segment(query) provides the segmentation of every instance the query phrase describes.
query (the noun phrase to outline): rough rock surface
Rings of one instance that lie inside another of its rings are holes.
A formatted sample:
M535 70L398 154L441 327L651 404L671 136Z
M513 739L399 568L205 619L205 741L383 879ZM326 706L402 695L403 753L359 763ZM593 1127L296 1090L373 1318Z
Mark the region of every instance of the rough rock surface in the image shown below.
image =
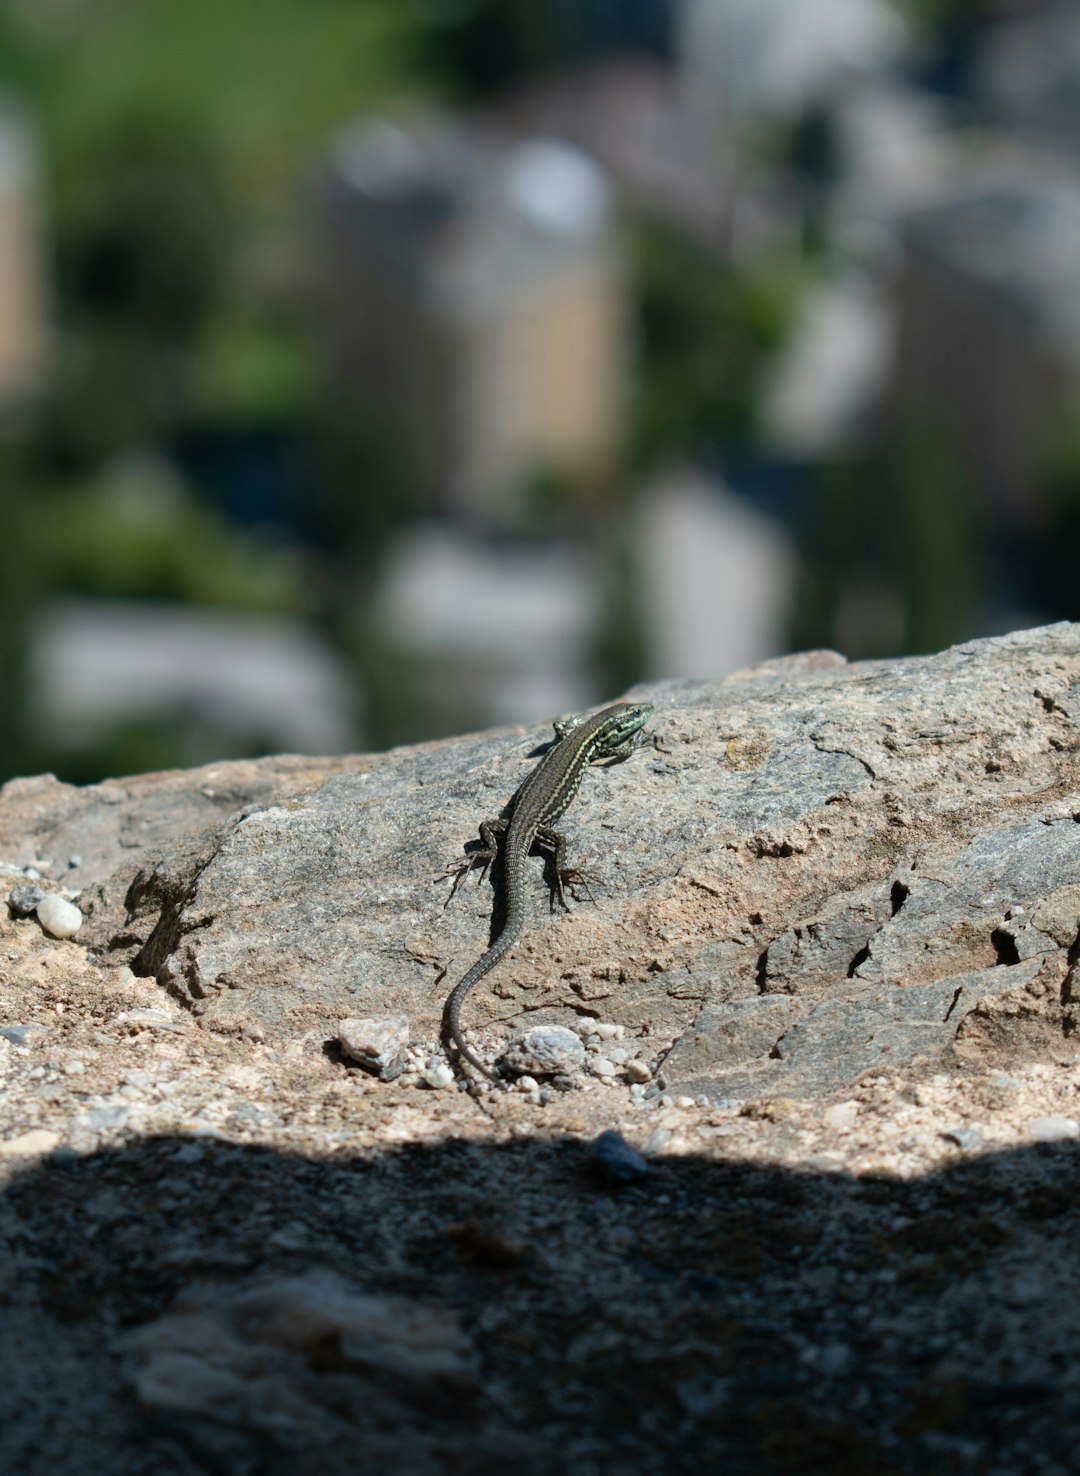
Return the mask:
M583 1041L585 1069L474 1097L452 1086L436 1038L442 998L486 941L498 890L464 884L448 907L439 874L519 783L542 734L483 735L369 758L267 760L69 788L46 776L0 790L0 896L34 886L77 903L86 919L74 940L52 939L23 907L0 906L0 1280L1 1469L49 1474L346 1473L373 1455L391 1469L453 1473L540 1469L764 1472L1071 1471L1080 1434L1080 1295L1071 1276L1080 1160L1080 1066L1075 1048L1080 986L1080 626L1055 626L904 662L849 665L828 652L789 658L718 683L659 686L647 745L626 764L590 773L563 827L597 899L551 918L538 858L528 932L467 1003L468 1029L492 1060L533 1024L571 1026ZM391 1016L409 1020L399 1076L383 1081L342 1054L340 1022Z

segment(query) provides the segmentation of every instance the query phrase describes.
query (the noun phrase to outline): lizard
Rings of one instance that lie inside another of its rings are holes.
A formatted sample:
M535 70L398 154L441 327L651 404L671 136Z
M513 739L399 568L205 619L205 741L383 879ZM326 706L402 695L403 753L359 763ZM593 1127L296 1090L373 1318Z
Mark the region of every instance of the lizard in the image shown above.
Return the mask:
M482 864L481 883L499 855L500 836L505 894L505 918L498 936L452 990L444 1005L443 1028L463 1059L490 1080L498 1082L502 1079L479 1060L463 1039L460 1018L463 1001L473 986L502 960L520 936L525 922L524 862L534 845L553 855L555 895L567 911L564 885L583 880L580 873L566 865L566 838L553 828L573 799L590 764L621 762L638 746L653 705L642 702L618 702L592 715L582 714L554 721L555 742L515 793L508 816L483 821L479 826L480 846L457 869L453 892L475 865Z

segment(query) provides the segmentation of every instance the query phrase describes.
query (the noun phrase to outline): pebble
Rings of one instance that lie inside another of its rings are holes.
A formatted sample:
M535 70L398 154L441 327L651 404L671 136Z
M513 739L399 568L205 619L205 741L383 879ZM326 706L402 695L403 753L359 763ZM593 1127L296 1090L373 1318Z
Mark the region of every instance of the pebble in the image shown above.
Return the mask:
M440 1062L430 1067L422 1074L422 1079L426 1086L435 1090L443 1090L455 1085L455 1077L452 1068L444 1062Z
M684 1095L674 1098L674 1106L684 1109L694 1107L696 1104L695 1098Z
M1035 1141L1048 1142L1080 1138L1080 1123L1075 1119L1063 1116L1048 1116L1029 1120L1027 1127L1028 1137Z
M627 1062L625 1068L628 1079L633 1083L642 1084L649 1081L651 1077L651 1069L645 1061L635 1058Z
M35 1024L16 1025L0 1028L0 1035L10 1043L17 1046L26 1045L32 1031L42 1031L46 1027Z
M590 1031L602 1040L609 1040L617 1037L619 1033L619 1026L611 1022L602 1022L594 1021Z
M592 1059L589 1064L590 1073L601 1078L613 1078L617 1073L617 1067L612 1061L604 1057L598 1056Z
M585 1060L585 1049L579 1036L572 1030L558 1026L536 1026L527 1031L510 1045L505 1057L506 1064L512 1071L533 1076L568 1075L582 1068Z
M8 1157L49 1153L60 1141L58 1133L36 1127L16 1137L0 1142L0 1156Z
M27 882L20 882L11 889L8 898L9 909L16 918L25 918L32 915L46 894L42 888Z
M62 898L55 893L47 893L37 905L37 914L38 920L45 932L58 939L65 939L74 937L82 926L84 916L78 907Z
M523 1075L517 1079L514 1085L516 1090L524 1093L539 1091L539 1083L533 1078L527 1075Z
M589 1150L594 1165L610 1180L621 1183L633 1182L646 1176L650 1172L647 1160L629 1145L616 1130L607 1130L594 1140Z
M943 1132L941 1136L945 1139L954 1143L963 1150L968 1152L977 1150L983 1146L985 1141L982 1134L974 1127L961 1125Z
M988 1078L988 1084L1001 1090L1018 1091L1022 1090L1022 1082L1002 1071L993 1071Z
M822 1113L822 1120L825 1126L837 1132L847 1132L854 1126L859 1110L858 1103L851 1101L831 1105Z
M343 1052L351 1059L384 1080L401 1073L396 1068L401 1055L409 1043L410 1023L407 1016L399 1016L347 1018L338 1022L337 1037Z

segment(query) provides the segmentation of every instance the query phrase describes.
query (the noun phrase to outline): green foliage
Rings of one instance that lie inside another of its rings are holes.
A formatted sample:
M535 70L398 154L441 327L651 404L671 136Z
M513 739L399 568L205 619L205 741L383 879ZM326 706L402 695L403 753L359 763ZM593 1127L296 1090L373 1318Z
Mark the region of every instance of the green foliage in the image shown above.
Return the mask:
M77 185L88 154L132 118L169 120L180 130L214 139L234 197L248 205L279 196L292 185L300 157L346 117L408 89L419 23L414 10L398 0L137 0L70 6L64 23L53 27L8 17L0 37L5 43L7 80L31 101L45 128L61 205Z
M904 433L871 455L823 468L817 478L804 548L805 566L792 632L792 646L838 645L850 656L879 656L938 650L976 634L982 613L986 530L969 483L944 439L928 428ZM842 629L853 602L865 612L861 628ZM894 631L882 612L898 605L900 622Z
M944 439L927 429L909 433L900 443L895 469L897 532L906 613L905 652L926 652L938 650L976 634L981 601L983 520L978 514L971 485Z
M647 664L647 614L642 605L640 577L635 558L635 542L628 520L621 519L609 542L607 587L600 628L595 641L594 658L602 690L611 694L622 692L644 677Z
M1043 608L1058 618L1080 621L1080 580L1076 579L1077 551L1080 546L1080 415L1073 414L1057 425L1048 437L1037 489L1037 500L1042 506L1042 520L1035 537L1032 563L1039 571Z
M757 410L764 371L788 334L807 276L807 268L796 256L784 255L744 264L725 262L683 237L649 224L639 231L636 267L636 295L640 306L641 382L629 456L634 469L646 469L724 442L752 443L757 431Z
M207 326L194 372L195 411L205 424L263 425L291 424L310 419L316 412L319 389L316 345L295 324L280 316L231 305Z
M417 7L427 23L426 56L429 68L457 95L469 98L490 94L525 76L557 63L574 41L574 29L567 7L554 0L539 4L534 0L426 0Z
M85 172L69 188L67 208L60 222L60 265L72 315L170 339L174 346L191 342L218 302L230 233L226 194L214 149L205 137L167 119L130 117L85 155Z
M134 473L115 482L54 491L39 495L29 553L38 571L41 594L60 593L117 598L179 601L218 608L266 613L303 613L311 606L303 567L293 552L268 545L229 527L214 511L200 506L180 489Z

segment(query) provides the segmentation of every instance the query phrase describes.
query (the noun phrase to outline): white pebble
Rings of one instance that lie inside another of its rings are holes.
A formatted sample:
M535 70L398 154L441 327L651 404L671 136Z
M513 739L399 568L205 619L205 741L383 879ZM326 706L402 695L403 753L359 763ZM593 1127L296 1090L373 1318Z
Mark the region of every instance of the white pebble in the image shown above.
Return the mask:
M1080 1138L1080 1124L1073 1118L1061 1116L1048 1116L1030 1120L1027 1125L1028 1136L1035 1141L1048 1142Z
M589 1068L592 1074L601 1078L615 1077L618 1069L613 1062L604 1057L596 1056L589 1062Z
M825 1126L839 1132L846 1132L851 1130L855 1123L859 1112L859 1104L853 1101L847 1101L829 1106L822 1114L822 1119Z
M453 1086L455 1081L454 1072L448 1064L440 1063L431 1067L423 1073L423 1081L430 1089L441 1090Z
M523 1075L516 1080L515 1085L515 1089L520 1092L533 1092L539 1090L539 1084L535 1079L527 1075Z
M607 1057L618 1065L624 1065L628 1058L630 1053L628 1048L616 1046L610 1047L607 1051Z
M592 1032L602 1040L614 1039L617 1035L619 1030L619 1026L612 1022L597 1022L592 1022Z
M626 1063L626 1073L631 1082L642 1084L650 1080L651 1076L651 1069L645 1061L638 1059L632 1059Z
M48 893L37 906L37 917L43 929L53 937L62 939L73 938L83 924L83 915L78 907L54 893Z
M675 1098L675 1105L682 1109L690 1108L696 1105L695 1098L688 1096L682 1095Z
M0 1143L0 1156L7 1157L41 1154L52 1151L60 1141L58 1134L48 1130L36 1128Z

